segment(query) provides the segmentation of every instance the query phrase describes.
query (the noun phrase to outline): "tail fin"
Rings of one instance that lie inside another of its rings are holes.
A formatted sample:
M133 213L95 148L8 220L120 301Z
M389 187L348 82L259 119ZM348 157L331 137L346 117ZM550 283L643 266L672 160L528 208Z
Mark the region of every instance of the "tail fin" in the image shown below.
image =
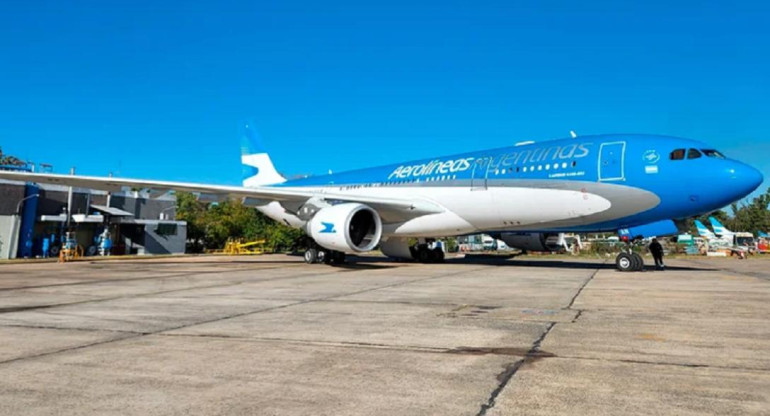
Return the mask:
M713 233L701 222L699 220L695 220L696 229L697 229L699 235L706 238L711 238L715 237Z
M717 235L721 235L732 234L732 232L722 225L717 219L710 215L709 220L710 222L714 231Z
M277 172L252 123L248 122L242 126L240 134L241 146L241 161L243 169L243 186L248 187L278 184L287 180Z

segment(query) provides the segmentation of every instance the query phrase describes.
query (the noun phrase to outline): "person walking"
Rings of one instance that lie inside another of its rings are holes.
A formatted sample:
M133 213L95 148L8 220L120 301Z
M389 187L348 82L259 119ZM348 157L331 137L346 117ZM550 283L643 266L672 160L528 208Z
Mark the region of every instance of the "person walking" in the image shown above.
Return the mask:
M652 255L654 259L656 268L659 270L664 270L665 266L663 262L663 249L662 245L658 242L657 238L653 238L650 244L649 243L648 249Z
M49 257L50 245L50 241L47 235L43 235L42 244L42 256L43 258L47 258Z

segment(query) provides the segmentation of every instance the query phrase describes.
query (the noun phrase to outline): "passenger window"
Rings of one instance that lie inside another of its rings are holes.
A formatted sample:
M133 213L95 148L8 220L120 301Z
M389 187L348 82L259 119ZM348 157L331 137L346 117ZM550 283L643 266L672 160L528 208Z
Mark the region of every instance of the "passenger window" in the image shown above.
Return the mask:
M701 157L703 155L696 149L691 149L693 148L689 149L688 148L687 159L696 159Z
M670 155L670 159L673 160L683 160L685 155L685 149L677 149L673 151L672 151Z

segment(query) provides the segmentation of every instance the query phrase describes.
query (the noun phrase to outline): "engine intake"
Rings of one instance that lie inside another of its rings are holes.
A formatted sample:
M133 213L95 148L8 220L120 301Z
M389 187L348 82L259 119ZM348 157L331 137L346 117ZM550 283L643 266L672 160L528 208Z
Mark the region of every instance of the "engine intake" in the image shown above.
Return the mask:
M307 224L307 231L317 244L327 249L340 251L351 254L361 252L369 251L375 248L380 241L382 233L382 223L379 214L369 206L358 203L345 203L326 207L319 210Z

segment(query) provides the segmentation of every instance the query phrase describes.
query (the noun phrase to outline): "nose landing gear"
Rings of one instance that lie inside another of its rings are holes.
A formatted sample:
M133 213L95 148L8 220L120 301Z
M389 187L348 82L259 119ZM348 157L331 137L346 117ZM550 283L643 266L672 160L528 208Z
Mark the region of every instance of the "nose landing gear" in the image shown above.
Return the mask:
M644 269L644 260L642 256L632 250L632 245L629 244L622 252L617 255L615 262L617 270L622 272L643 271Z

